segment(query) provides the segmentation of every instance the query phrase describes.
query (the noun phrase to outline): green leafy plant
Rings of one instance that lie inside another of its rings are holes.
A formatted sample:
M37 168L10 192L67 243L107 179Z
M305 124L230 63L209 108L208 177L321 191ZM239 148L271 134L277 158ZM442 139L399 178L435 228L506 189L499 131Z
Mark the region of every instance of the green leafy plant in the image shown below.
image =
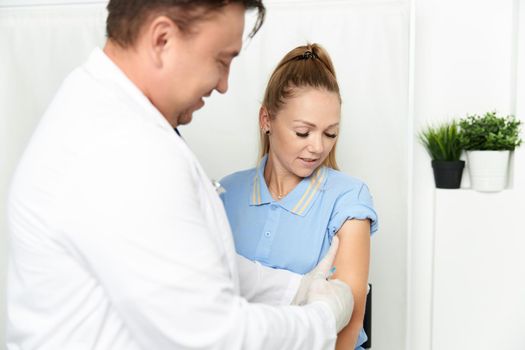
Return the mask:
M483 116L475 115L469 115L458 122L461 130L461 144L464 150L513 150L521 144L520 133L520 128L521 122L511 115L504 117L497 116L496 112L486 112Z
M433 160L452 161L456 161L460 159L462 149L460 139L460 133L458 125L456 121L449 122L436 126L428 126L427 128L420 132L419 137L420 141L425 147L428 153Z

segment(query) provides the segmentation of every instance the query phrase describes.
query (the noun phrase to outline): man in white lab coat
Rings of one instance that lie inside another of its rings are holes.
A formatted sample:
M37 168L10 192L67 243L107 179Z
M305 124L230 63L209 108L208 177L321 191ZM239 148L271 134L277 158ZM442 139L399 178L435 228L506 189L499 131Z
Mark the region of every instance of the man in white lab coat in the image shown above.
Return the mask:
M350 288L339 281L326 281L322 271L302 279L288 272L269 269L236 256L228 223L221 201L196 158L173 128L190 121L192 112L204 105L203 99L213 91L226 92L230 64L241 48L245 9L259 8L258 30L264 16L264 6L257 0L234 1L188 0L141 1L113 0L108 3L108 40L103 50L96 49L86 62L67 77L41 121L19 165L12 184L8 209L10 238L8 284L7 349L109 349L113 350L216 349L333 349L337 333L349 320L353 303ZM305 306L272 306L261 303L288 304L295 295L295 302Z

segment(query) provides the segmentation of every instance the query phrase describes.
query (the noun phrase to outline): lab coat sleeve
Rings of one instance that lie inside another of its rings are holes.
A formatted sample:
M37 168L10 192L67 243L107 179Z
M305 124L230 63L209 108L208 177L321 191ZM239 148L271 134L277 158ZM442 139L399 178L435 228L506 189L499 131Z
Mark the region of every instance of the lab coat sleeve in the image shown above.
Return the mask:
M93 293L107 293L110 307L116 310L126 328L142 349L254 349L333 349L336 338L334 317L324 303L314 303L305 307L291 306L274 306L250 303L239 295L225 262L225 252L216 236L216 228L208 226L192 162L181 151L180 146L160 128L145 129L141 126L136 130L124 130L121 135L112 134L109 140L98 139L70 170L60 206L64 211L63 231L65 245L76 255L93 277ZM262 297L271 287L246 293L256 300L266 300ZM257 279L263 280L266 273L258 267Z
M240 278L240 291L241 295L250 302L255 303L262 303L272 305L290 305L298 289L302 276L298 274L285 270L270 268L262 265L256 261L252 261L238 254L237 259Z

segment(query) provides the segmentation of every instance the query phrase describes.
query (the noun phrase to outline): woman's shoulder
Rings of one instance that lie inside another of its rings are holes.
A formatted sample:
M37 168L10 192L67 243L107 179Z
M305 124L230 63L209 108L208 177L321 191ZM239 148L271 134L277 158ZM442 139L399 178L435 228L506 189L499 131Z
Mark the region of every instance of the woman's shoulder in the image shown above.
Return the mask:
M359 190L364 187L367 187L366 183L362 180L354 176L349 175L341 171L330 168L326 168L328 176L326 186L328 190L333 190L339 192L347 192L353 190Z
M334 215L331 220L330 232L336 233L347 219L371 219L371 233L377 231L377 214L375 210L372 196L366 183L362 180L358 178L333 169L328 169L328 177L326 186L327 198L334 200Z
M230 174L222 178L220 181L221 184L226 190L252 183L254 176L255 178L256 168L252 168L250 169L242 170Z

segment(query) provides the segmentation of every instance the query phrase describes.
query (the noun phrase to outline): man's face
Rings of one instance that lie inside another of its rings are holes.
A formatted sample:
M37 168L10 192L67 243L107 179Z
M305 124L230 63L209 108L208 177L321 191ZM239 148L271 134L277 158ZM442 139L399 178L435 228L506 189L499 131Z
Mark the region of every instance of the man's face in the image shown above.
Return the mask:
M241 4L230 4L217 11L210 13L208 17L193 24L188 34L175 30L173 36L168 36L165 50L162 54L162 65L156 78L159 84L152 84L152 93L150 97L155 105L173 126L190 123L192 117L192 113L204 105L204 98L209 96L215 90L224 94L228 88L228 79L231 62L241 49L245 9Z

